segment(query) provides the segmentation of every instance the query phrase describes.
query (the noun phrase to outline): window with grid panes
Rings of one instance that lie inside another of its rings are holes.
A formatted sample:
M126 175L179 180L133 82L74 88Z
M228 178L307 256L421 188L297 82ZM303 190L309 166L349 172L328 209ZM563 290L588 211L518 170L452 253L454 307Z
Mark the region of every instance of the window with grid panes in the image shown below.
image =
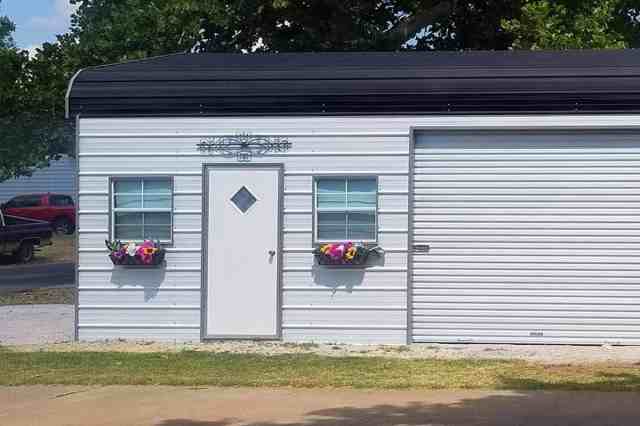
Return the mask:
M355 241L366 242L375 242L377 238L377 177L323 177L315 179L315 241L320 242Z

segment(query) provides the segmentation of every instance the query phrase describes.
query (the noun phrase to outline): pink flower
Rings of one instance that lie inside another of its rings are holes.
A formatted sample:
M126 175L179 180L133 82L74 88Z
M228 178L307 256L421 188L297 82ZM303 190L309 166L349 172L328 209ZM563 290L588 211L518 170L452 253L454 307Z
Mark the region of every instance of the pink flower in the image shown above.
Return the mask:
M342 259L345 252L345 248L344 244L335 244L330 248L329 253L330 255L333 260L340 260Z
M155 246L153 242L146 239L141 245L137 247L136 254L139 257L143 264L151 264L153 260L153 255L156 250Z

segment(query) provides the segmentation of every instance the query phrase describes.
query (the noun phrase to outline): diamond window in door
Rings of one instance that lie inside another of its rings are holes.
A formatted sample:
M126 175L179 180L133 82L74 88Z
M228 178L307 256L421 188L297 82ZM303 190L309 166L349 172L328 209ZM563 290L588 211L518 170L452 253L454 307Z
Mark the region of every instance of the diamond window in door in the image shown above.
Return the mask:
M238 190L231 198L231 200L234 204L242 213L246 213L253 205L257 200L255 196L244 186Z

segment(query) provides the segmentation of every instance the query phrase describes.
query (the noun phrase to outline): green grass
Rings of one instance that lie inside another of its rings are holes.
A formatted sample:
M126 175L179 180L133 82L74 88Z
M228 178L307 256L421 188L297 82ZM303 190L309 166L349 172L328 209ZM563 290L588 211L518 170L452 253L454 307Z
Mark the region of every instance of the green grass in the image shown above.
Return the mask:
M594 390L611 391L615 390L640 391L640 369L636 366L546 366L522 362L485 360L480 361L462 360L408 360L366 357L324 357L316 355L285 355L273 356L221 353L189 352L172 353L22 352L0 351L0 385L59 384L99 385L190 385L294 387L338 387L392 389L532 389Z
M75 289L71 288L45 288L43 289L12 291L4 293L0 293L0 305L14 305L37 304L74 304L74 295Z
M54 234L52 241L52 245L48 246L43 246L36 254L34 261L36 263L55 263L74 262L75 248L75 235L68 235Z
M4 267L10 267L12 268L17 266L27 268L32 264L63 263L73 263L75 260L75 235L66 235L54 234L52 238L52 244L48 246L44 246L37 250L33 260L28 264L17 264L14 257L8 254L0 255L0 270Z

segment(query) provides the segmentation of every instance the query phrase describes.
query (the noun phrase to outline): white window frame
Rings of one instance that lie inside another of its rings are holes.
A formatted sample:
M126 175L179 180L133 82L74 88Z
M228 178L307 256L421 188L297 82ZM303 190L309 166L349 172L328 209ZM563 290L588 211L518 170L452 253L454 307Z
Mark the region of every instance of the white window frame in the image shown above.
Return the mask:
M109 186L110 190L109 205L109 218L110 240L116 239L115 224L115 217L116 213L169 213L170 219L170 237L166 240L158 240L164 245L169 245L173 244L174 210L174 184L172 176L154 176L150 177L144 176L135 176L116 176L110 177L110 181ZM170 208L116 208L115 197L116 197L115 184L119 181L128 181L138 180L142 181L141 197L144 199L144 189L145 181L168 181L170 190ZM142 240L132 240L137 243L144 241ZM144 226L144 214L143 216L143 228Z
M339 175L335 176L315 176L313 180L313 221L312 225L313 229L313 240L314 244L322 244L326 243L339 242L335 240L324 240L318 238L318 212L337 213L359 213L357 212L368 213L373 212L374 220L374 238L366 240L353 240L355 241L368 244L376 244L378 240L378 231L379 191L379 181L378 176L372 175ZM376 204L374 209L367 208L355 209L334 209L328 208L318 209L318 181L325 179L330 180L344 179L346 181L345 188L345 198L348 193L348 186L349 180L375 180L375 192ZM345 229L348 229L348 221Z

